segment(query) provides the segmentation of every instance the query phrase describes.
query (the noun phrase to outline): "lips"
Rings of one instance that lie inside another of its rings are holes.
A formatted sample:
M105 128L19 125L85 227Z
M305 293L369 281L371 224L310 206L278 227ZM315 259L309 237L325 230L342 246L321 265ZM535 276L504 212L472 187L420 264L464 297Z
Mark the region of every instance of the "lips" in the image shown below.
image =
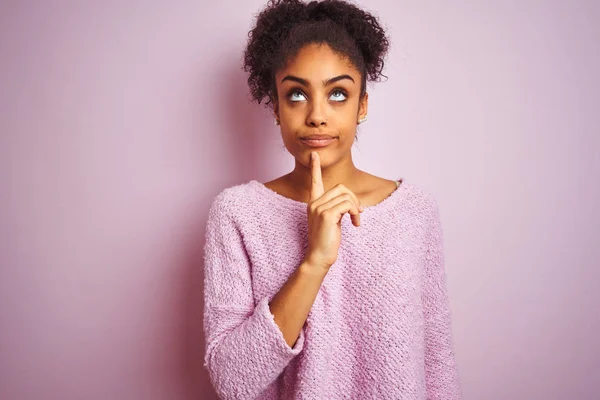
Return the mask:
M311 135L301 139L302 143L310 147L325 147L332 143L337 139L335 137L328 135Z
M334 136L330 135L317 134L315 135L309 135L305 137L301 138L301 140L314 140L331 139L335 138Z

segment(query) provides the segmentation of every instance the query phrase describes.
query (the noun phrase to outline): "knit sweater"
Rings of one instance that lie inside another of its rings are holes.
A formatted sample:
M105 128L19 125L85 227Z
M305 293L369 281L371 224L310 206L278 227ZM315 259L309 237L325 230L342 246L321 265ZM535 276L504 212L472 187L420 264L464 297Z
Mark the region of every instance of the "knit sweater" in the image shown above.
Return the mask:
M348 215L343 216L341 226L341 243L336 261L325 276L307 319L293 347L288 346L269 308L269 302L303 260L307 246L307 204L282 196L256 180L226 188L214 198L209 213L204 250L204 330L206 343L204 363L217 394L223 399L460 399L460 384L454 356L450 309L445 277L442 229L437 201L428 191L405 181L388 197L376 205L364 207L359 228L353 225Z

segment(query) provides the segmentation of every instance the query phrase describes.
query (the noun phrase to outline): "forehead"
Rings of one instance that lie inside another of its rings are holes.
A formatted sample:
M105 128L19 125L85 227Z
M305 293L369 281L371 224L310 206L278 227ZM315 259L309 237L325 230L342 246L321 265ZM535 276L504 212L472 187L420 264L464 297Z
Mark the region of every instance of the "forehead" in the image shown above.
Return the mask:
M359 82L359 72L348 58L335 52L327 44L311 44L304 47L280 70L276 74L277 84L284 77L288 75L293 75L315 83L333 77L345 74L351 75L355 80L355 82Z

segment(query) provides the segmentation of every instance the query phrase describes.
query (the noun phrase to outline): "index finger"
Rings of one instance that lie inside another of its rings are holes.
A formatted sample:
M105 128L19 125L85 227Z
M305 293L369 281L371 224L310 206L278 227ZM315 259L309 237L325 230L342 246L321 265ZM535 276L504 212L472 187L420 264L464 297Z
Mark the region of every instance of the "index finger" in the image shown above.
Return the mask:
M311 186L310 201L313 201L319 198L324 194L324 190L321 171L320 157L317 152L311 152Z

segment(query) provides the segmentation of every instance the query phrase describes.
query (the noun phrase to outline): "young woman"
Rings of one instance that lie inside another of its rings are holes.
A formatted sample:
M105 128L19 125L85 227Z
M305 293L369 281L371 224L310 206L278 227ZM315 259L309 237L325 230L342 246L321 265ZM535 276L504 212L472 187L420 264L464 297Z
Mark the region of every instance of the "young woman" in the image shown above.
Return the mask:
M205 292L204 325L206 340L205 363L215 390L222 399L458 399L461 393L454 356L449 303L446 288L441 225L437 203L429 192L409 183L381 178L355 168L351 152L358 124L367 120L368 98L365 82L379 80L388 46L388 38L374 16L347 2L332 0L306 4L296 0L271 1L259 15L250 34L244 64L253 98L260 104L265 98L281 131L284 146L295 159L294 171L264 184L255 180L223 190L214 200L209 213L205 249Z

